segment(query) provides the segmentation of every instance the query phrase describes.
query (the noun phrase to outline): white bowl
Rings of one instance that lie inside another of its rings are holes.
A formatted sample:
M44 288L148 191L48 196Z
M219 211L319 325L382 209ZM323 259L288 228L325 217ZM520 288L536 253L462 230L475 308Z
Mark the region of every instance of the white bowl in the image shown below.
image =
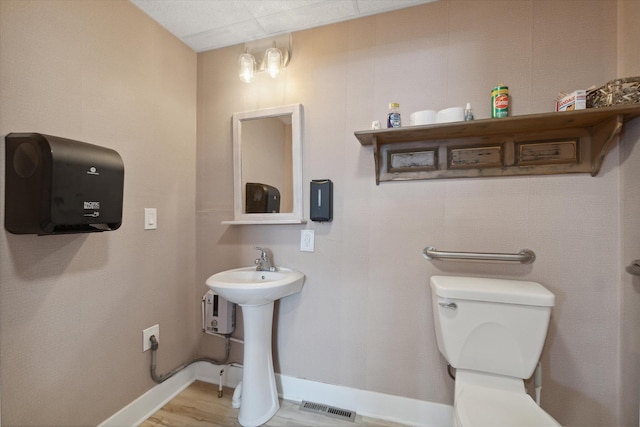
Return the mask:
M422 110L410 114L410 118L409 122L409 126L424 125L436 123L436 119L437 113L435 110Z
M452 107L438 111L436 119L436 123L443 123L460 121L464 121L464 108L460 107Z

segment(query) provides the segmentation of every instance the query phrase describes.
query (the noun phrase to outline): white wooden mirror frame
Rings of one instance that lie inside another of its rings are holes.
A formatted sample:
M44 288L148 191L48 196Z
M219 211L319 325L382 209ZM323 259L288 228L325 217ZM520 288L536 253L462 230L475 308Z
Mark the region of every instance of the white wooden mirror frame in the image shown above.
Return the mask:
M303 109L301 103L284 106L238 113L233 113L233 156L234 178L234 221L223 221L223 224L239 225L244 224L298 224L305 223L303 208L302 173L302 118ZM293 206L291 212L271 213L245 213L244 204L245 204L242 177L242 121L276 117L291 116L292 146L292 172Z

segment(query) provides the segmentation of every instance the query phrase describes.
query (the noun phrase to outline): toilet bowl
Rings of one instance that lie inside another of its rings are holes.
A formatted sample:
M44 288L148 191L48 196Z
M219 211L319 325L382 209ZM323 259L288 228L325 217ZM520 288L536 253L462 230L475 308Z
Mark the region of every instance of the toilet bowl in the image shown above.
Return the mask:
M542 410L528 394L511 392L479 386L468 386L458 395L454 411L454 426L458 427L477 426L508 427L526 427L561 426L551 416Z
M457 427L524 427L561 426L548 414L525 392L524 380L532 375L541 354L549 322L551 309L555 301L555 296L540 284L533 282L469 277L434 276L430 279L437 342L440 352L456 370L453 425Z

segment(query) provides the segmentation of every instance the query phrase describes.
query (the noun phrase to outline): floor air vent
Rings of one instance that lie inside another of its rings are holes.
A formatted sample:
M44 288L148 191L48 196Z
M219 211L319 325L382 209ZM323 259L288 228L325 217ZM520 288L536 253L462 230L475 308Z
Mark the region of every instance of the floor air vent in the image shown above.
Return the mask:
M356 416L356 412L349 410L333 407L318 403L306 401L302 401L299 407L299 410L328 416L334 418L354 422Z

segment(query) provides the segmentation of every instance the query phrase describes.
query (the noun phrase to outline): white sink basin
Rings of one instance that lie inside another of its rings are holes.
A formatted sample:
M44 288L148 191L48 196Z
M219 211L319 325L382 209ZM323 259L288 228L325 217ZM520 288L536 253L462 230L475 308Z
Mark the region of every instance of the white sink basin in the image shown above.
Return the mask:
M297 293L302 289L305 275L295 270L279 267L277 271L256 271L256 267L246 267L224 271L213 275L206 280L207 286L223 298L242 307L244 326L244 347L242 393L238 421L244 427L262 426L278 411L279 404L272 357L272 325L274 304L275 300Z
M256 267L245 267L224 271L210 276L206 281L207 286L219 295L229 301L241 305L263 305L298 292L302 289L305 275L295 270L279 267L277 271L256 271Z

